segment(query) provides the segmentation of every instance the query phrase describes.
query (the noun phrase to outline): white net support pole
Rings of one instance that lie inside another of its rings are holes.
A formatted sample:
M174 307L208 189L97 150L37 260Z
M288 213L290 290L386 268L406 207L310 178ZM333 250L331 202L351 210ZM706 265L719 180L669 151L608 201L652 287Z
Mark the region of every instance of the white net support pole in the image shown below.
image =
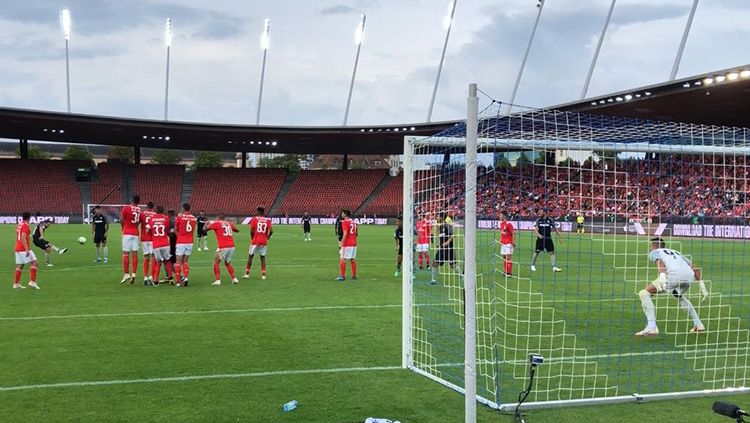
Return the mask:
M476 423L476 276L476 240L477 224L476 220L477 156L478 122L478 108L477 85L473 83L469 85L469 92L467 104L465 185L465 205L464 240L465 262L464 286L465 326L465 414L465 423Z
M403 176L403 210L402 214L403 236L403 245L407 247L403 249L402 290L402 368L410 368L412 364L411 355L413 346L412 341L412 289L414 265L413 260L414 230L414 208L413 185L414 180L413 169L413 150L411 145L412 137L404 137Z

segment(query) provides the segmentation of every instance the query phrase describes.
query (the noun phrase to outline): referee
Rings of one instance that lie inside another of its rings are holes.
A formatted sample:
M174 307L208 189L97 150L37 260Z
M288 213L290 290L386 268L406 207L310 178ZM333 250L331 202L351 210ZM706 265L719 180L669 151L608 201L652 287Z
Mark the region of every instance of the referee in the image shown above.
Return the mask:
M107 235L109 227L109 223L107 217L103 215L100 206L96 206L94 209L94 215L91 221L91 231L96 249L96 262L98 263L102 261L102 248L103 250L103 262L107 264L108 260Z

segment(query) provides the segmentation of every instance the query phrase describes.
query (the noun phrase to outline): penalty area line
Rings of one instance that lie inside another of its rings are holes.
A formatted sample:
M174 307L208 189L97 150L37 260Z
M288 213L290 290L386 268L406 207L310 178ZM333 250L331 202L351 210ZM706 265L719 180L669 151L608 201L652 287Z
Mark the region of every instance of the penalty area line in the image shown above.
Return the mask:
M246 373L241 373L164 377L129 379L110 380L102 381L85 381L42 384L7 386L0 387L0 392L5 392L29 390L95 386L118 385L175 382L210 380L217 379L231 379L285 376L320 374L352 373L378 371L389 371L403 369L399 366L376 366L374 367L359 367L339 368L317 369L308 369Z
M160 315L210 314L252 313L275 312L316 311L339 310L379 309L396 308L401 308L401 304L387 304L383 305L352 305L330 306L293 307L265 308L231 309L197 310L171 311L151 311L141 312L88 314L33 316L0 317L0 321L17 321L40 320L69 319L99 318L116 317L130 317Z

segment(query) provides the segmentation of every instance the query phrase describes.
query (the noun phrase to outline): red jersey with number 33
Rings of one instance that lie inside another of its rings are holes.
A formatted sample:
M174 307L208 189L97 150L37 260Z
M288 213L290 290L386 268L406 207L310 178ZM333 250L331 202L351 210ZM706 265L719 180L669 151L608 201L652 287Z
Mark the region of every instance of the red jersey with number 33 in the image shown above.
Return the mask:
M357 237L358 233L357 224L354 220L350 218L345 218L341 224L342 228L342 232L345 233L345 238L343 241L342 247L357 247Z
M230 248L234 248L233 229L236 227L232 223L225 221L211 221L206 227L206 231L211 230L215 231L218 247L219 249Z
M197 218L190 213L181 213L177 215L175 222L175 227L177 235L177 244L193 244L194 240L193 236L197 223Z
M153 240L153 247L155 248L170 247L169 236L169 218L163 214L154 214L149 220L152 238Z
M156 213L155 211L147 209L142 211L139 219L141 227L140 240L143 242L148 242L153 241L152 233L147 230L147 225L150 225L150 220Z
M514 235L514 228L511 222L507 221L500 223L501 239L501 244L512 244Z
M252 233L253 234L251 242L252 245L267 245L268 241L268 235L271 231L272 227L271 219L267 217L263 216L257 216L252 218L249 225Z
M28 222L23 221L17 225L16 230L16 239L15 252L23 252L27 251L22 241L24 238L26 241L26 245L30 247L29 239L30 235L30 227Z
M124 235L133 235L138 236L139 232L138 230L138 226L140 222L140 218L141 210L139 206L135 205L128 205L123 208L121 213L122 233Z

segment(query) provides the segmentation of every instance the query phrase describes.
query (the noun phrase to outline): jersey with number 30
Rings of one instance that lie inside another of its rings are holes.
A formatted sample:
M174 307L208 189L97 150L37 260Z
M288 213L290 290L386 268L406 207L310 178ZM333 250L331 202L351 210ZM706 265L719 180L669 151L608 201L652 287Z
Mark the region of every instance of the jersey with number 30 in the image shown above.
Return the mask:
M205 228L206 231L212 230L216 233L218 248L221 249L228 248L232 248L235 246L233 236L233 230L235 227L232 223L225 221L211 221Z
M263 216L257 216L252 218L249 225L252 233L253 234L251 242L252 245L268 245L268 236L272 229L271 219L267 217Z
M155 248L170 247L169 236L169 218L163 214L154 214L149 220L150 228L153 241L153 247Z
M140 222L140 218L141 210L139 206L135 205L128 205L123 207L121 215L122 229L122 235L132 235L139 236L138 226Z
M669 280L676 279L690 281L694 280L694 273L691 266L691 262L679 252L665 248L653 249L649 254L649 260L655 263L658 259L663 263L666 268L666 274Z
M345 239L343 241L342 247L357 247L357 240L358 232L357 223L353 220L349 218L345 218L341 223L342 231L345 235Z
M197 218L190 213L181 213L177 215L175 222L175 228L177 235L177 244L193 244L193 236L197 223Z

